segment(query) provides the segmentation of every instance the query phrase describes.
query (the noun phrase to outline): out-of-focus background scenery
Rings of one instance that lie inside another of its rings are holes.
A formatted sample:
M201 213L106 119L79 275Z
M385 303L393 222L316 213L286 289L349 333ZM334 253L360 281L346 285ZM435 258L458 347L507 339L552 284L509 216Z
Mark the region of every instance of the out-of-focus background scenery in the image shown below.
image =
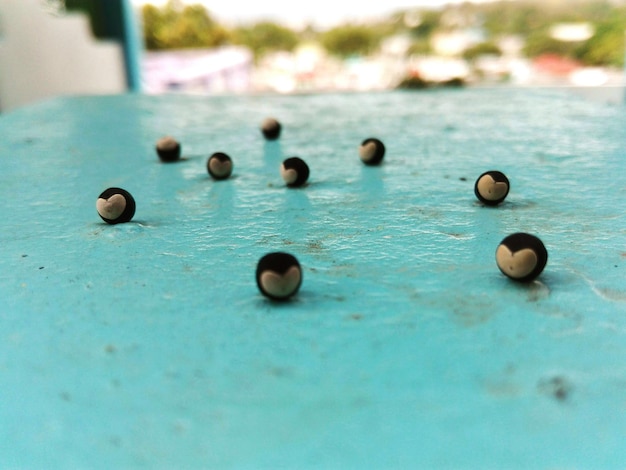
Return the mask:
M279 92L367 91L400 88L416 89L447 86L563 86L601 90L608 96L622 96L626 50L626 0L515 0L448 2L443 0L382 2L368 7L360 2L333 2L322 0L305 4L281 1L141 0L0 0L0 107L7 109L56 93L120 92L127 89L149 93L169 92L206 94Z

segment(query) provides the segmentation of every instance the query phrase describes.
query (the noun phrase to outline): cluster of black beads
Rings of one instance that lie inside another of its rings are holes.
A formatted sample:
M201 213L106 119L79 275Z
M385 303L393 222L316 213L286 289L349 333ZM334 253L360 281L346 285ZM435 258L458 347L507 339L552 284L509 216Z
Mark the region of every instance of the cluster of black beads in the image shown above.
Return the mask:
M502 273L517 281L526 282L533 280L543 271L547 261L547 251L541 240L532 235L524 233L515 233L503 239L497 250L496 261ZM256 277L257 286L262 294L273 300L286 300L296 294L302 283L302 270L297 258L291 254L282 252L272 252L262 257L257 264ZM98 210L102 219L109 224L123 223L131 220L135 211L135 202L131 194L120 188L109 188L100 195L98 202ZM481 174L477 179L474 186L474 194L482 204L492 207L500 205L509 194L510 184L509 179L501 171L491 170ZM300 157L289 157L281 163L280 172L287 186L292 188L305 186L310 174L309 166ZM230 156L223 152L215 152L207 159L206 166L209 175L216 180L225 180L231 176L234 164ZM382 163L386 150L382 140L371 137L362 141L359 150L359 156L365 165L376 166ZM169 136L158 140L155 149L160 160L166 164L180 161L182 148L181 143ZM273 118L268 118L261 124L261 132L266 140L275 140L280 137L282 126L279 121ZM126 203L123 209L116 209L121 213L114 219L108 218L105 213L115 211L110 206L115 202L119 203L120 199L109 199L120 194ZM523 260L526 264L519 267L513 266L519 260Z

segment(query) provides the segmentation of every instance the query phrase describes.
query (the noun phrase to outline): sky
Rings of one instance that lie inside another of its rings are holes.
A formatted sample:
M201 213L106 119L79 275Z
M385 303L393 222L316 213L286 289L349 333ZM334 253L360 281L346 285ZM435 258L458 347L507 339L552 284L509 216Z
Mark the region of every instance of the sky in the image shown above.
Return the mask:
M302 26L309 24L321 27L330 27L346 21L364 19L389 14L401 9L424 7L439 7L445 4L459 3L463 0L329 0L317 0L302 2L291 0L184 0L183 3L189 4L198 3L204 5L218 21L236 23L249 22L261 20L270 20L285 23L292 26ZM164 5L168 0L131 0L134 5L142 5L148 2L157 5ZM473 0L474 3L483 3L491 0Z

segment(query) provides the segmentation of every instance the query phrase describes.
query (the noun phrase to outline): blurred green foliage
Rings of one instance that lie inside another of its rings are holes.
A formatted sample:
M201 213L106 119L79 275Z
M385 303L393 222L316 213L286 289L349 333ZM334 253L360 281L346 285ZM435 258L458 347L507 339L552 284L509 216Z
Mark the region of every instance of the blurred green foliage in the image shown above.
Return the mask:
M555 39L551 36L549 31L545 29L541 29L530 33L527 37L524 48L524 54L529 57L535 57L546 54L552 54L564 57L572 58L576 58L577 54L577 50L581 44L580 42L566 42Z
M499 54L497 45L500 38L510 35L518 35L525 43L524 52L529 58L548 53L569 57L590 65L603 65L622 66L624 62L626 19L626 4L616 5L612 0L520 0L514 1L504 0L488 3L474 4L470 2L447 6L441 9L415 9L397 12L378 23L364 24L344 24L322 32L309 28L304 33L273 22L261 22L229 29L217 23L205 8L199 5L183 6L180 1L172 0L161 9L150 5L143 6L144 41L148 50L199 47L211 47L228 43L242 44L250 48L257 59L270 51L292 51L303 38L320 42L329 53L341 57L361 56L375 53L385 37L397 34L405 34L412 38L413 43L408 52L416 54L430 53L430 38L437 32L461 28L482 29L486 41L465 51L464 56L469 61L482 54ZM589 40L578 42L559 41L550 36L550 28L557 23L585 21L593 25L595 33ZM66 0L66 2L86 2L90 0Z
M413 19L408 17L407 26L414 37L421 39L427 39L439 28L442 12L438 10L426 10L414 15Z
M598 25L594 36L579 47L576 51L576 57L584 63L597 66L601 65L624 66L624 51L626 47L625 32L625 23L617 17L615 19L604 22Z
M234 30L232 36L233 43L244 45L253 51L254 57L257 59L269 52L276 51L291 51L296 47L299 42L299 37L297 33L290 29L281 25L270 22L259 22L250 26L240 27Z
M425 39L417 39L412 42L407 52L407 55L412 56L412 55L423 56L428 55L432 53L432 48L429 41Z
M510 34L520 35L525 41L524 54L530 58L545 54L553 54L578 60L587 65L623 66L626 45L624 39L626 31L626 5L616 5L609 0L566 0L558 2L544 2L536 0L519 0L515 2L499 2L475 6L483 19L483 26L487 34L492 38ZM550 28L556 23L590 22L595 30L594 35L586 41L572 42L559 41L550 35Z
M382 38L381 32L376 28L371 26L347 24L333 28L321 34L319 39L324 48L329 52L340 57L365 56L375 52L379 46Z
M623 66L626 47L625 37L626 33L626 7L616 8L608 8L607 2L594 2L587 5L587 21L591 22L595 30L592 37L584 41L565 42L552 38L548 27L559 21L546 22L534 31L529 31L526 37L524 52L527 57L536 57L543 54L553 54L577 60L584 64L592 66ZM581 10L576 14L574 19L582 22ZM563 17L570 17L574 14L570 12Z
M471 47L467 49L463 52L463 58L469 61L475 60L477 57L485 55L493 55L498 56L502 55L502 51L500 49L495 43L491 42L482 42Z
M142 10L143 16L143 28L145 45L148 50L212 47L221 45L227 42L229 38L229 34L227 30L212 19L208 11L201 5L192 5L181 7L175 1L170 1L162 8L158 8L152 5L145 5Z

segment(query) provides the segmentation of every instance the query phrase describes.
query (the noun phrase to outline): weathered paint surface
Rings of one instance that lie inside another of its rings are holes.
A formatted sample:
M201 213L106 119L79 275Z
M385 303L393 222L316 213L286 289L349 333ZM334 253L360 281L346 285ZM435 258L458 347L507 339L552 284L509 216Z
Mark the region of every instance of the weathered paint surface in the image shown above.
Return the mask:
M546 90L466 90L450 92L200 98L130 96L58 99L0 117L0 195L4 214L0 226L0 460L1 467L122 467L369 468L414 467L590 468L623 466L626 456L626 205L626 111ZM519 285L502 276L495 263L495 249L502 238L518 230L539 235L549 251L548 264L538 283ZM276 305L260 296L254 278L256 262L266 251L291 251L303 264L304 282L295 301ZM138 207L131 224L104 225L94 208L98 194L111 185L129 190ZM498 208L481 207L473 195L474 178L490 168L503 171L511 180L511 193ZM286 189L278 171L281 160L297 154L311 166L310 183L303 189ZM373 135L388 147L382 167L364 167L358 156L358 144ZM218 150L231 155L235 169L230 180L213 182L206 171L206 158ZM153 143L168 134L182 142L184 161L170 165L158 162ZM267 115L279 118L284 128L279 142L265 142L258 127Z

